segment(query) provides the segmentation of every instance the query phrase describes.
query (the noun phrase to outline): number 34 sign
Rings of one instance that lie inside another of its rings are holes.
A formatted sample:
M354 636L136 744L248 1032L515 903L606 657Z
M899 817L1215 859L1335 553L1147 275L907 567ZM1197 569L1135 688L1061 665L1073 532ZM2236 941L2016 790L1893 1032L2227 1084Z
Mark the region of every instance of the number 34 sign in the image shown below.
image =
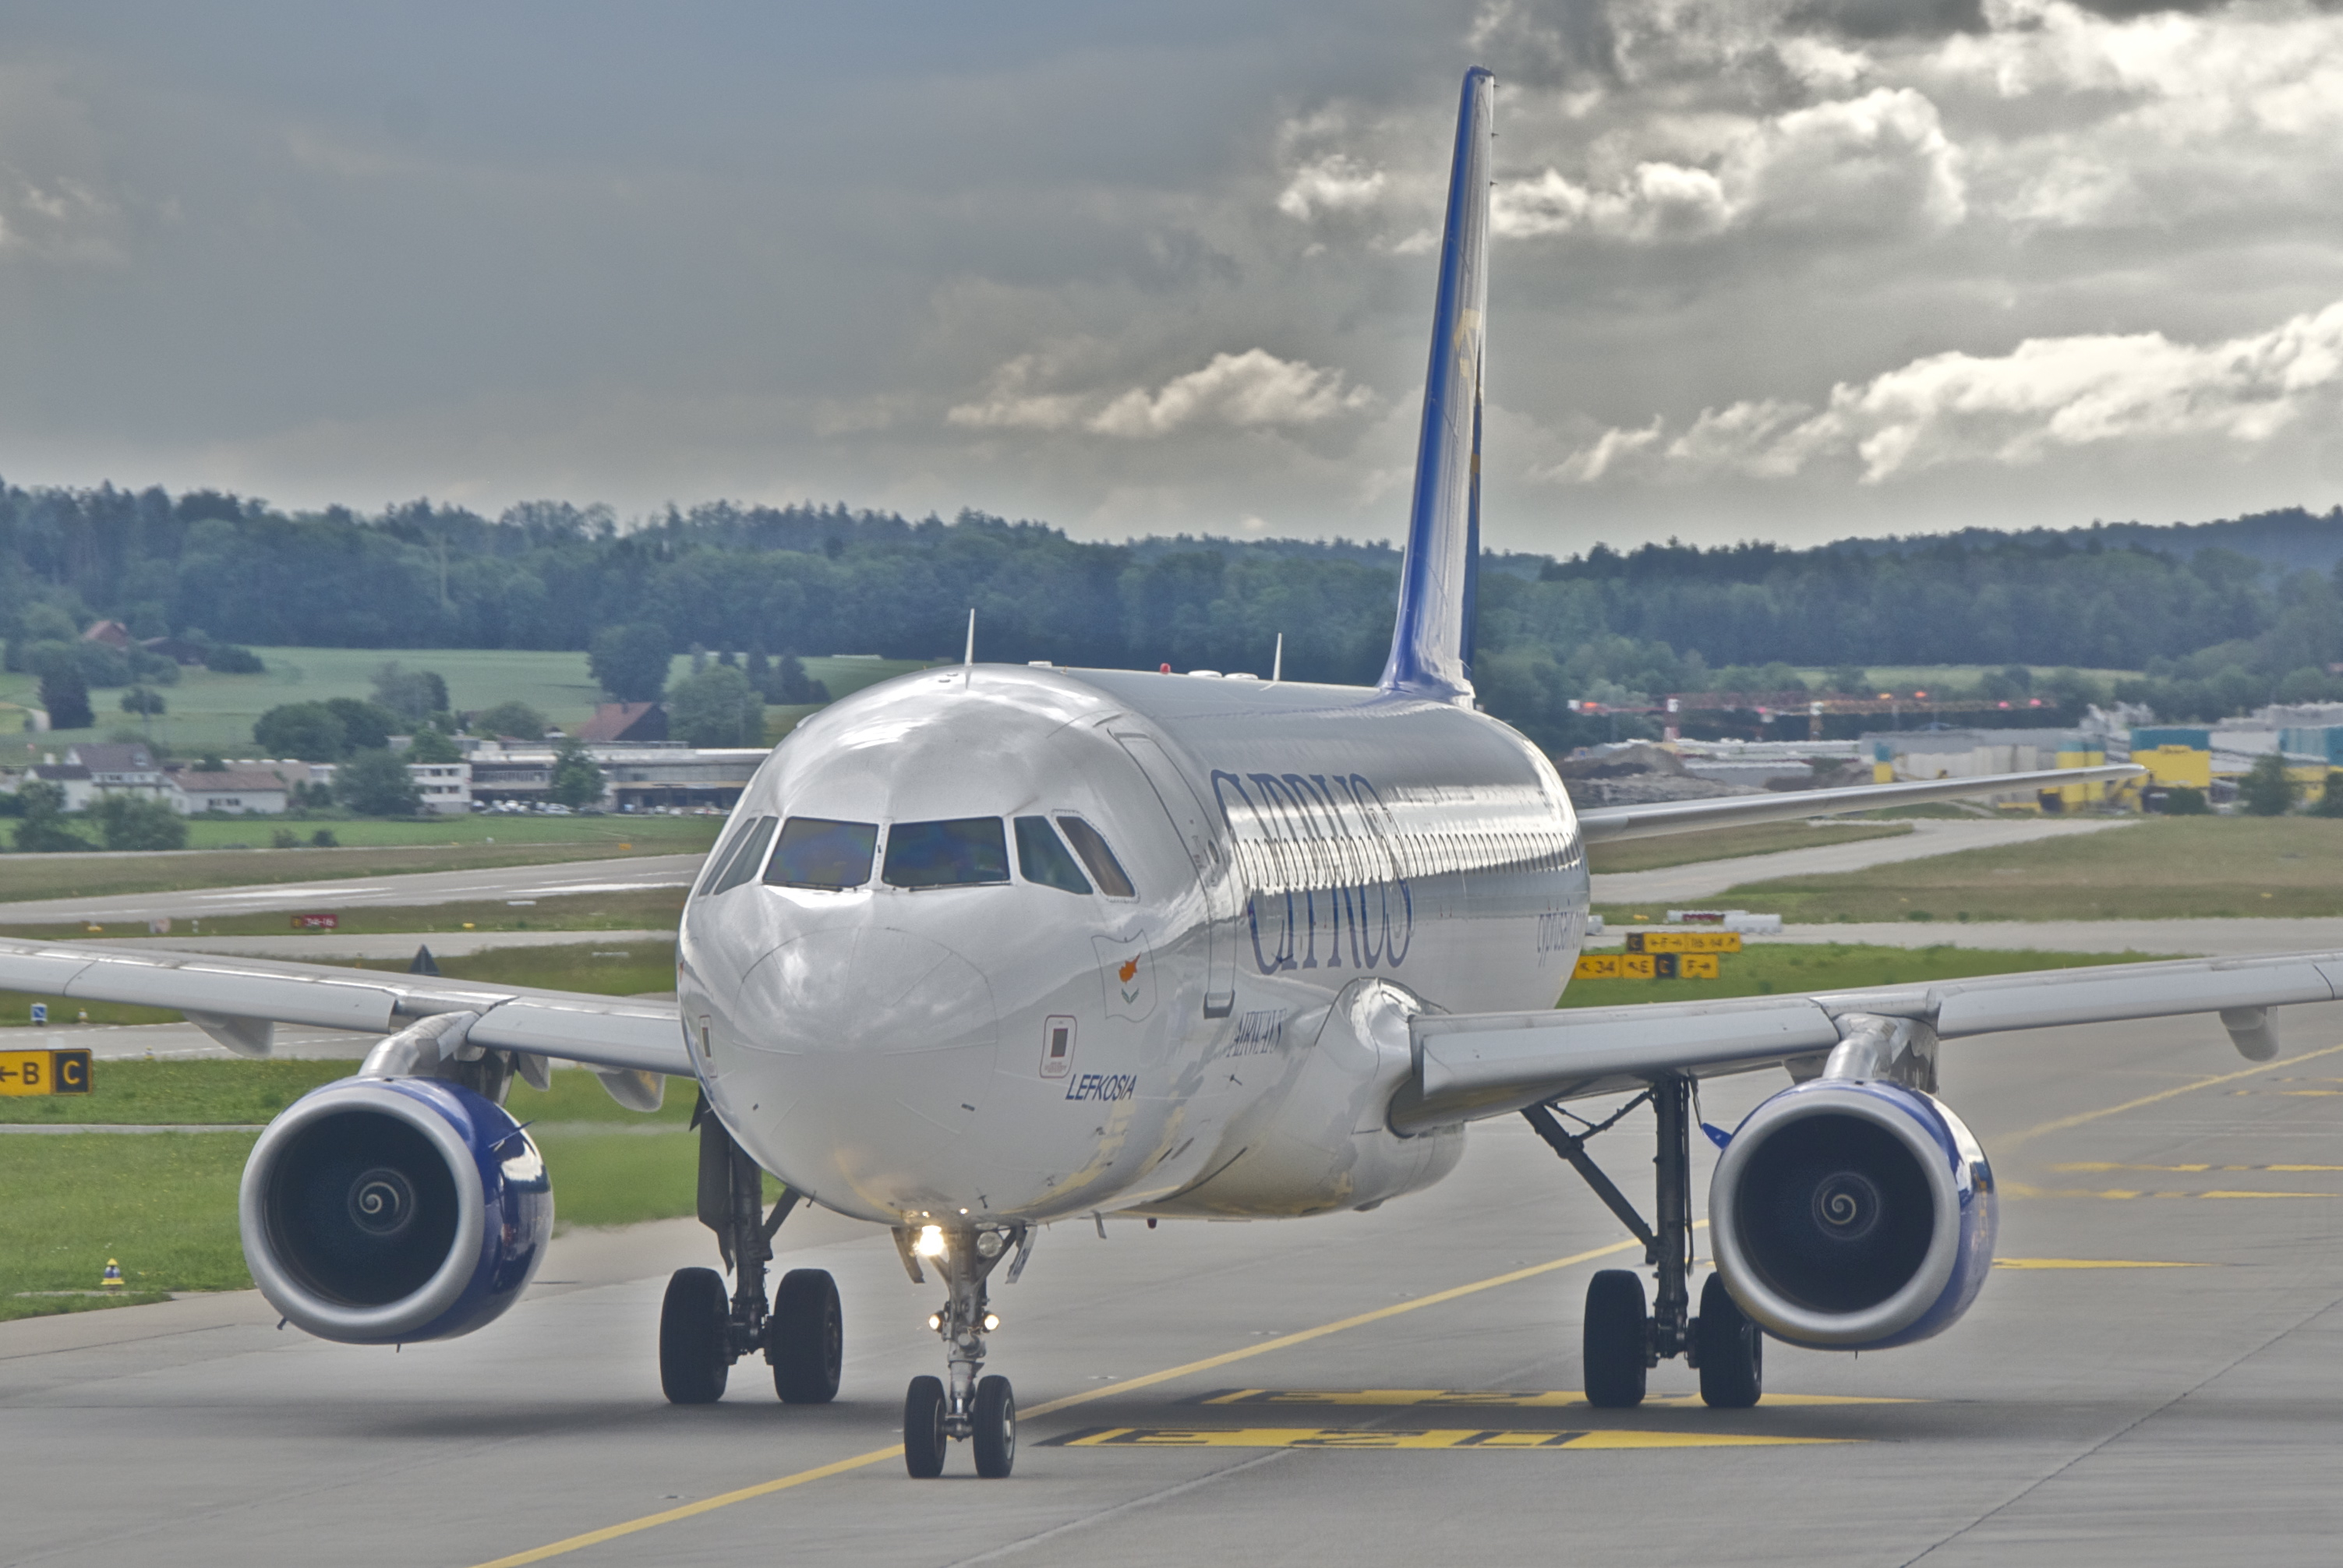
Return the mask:
M0 1050L0 1096L18 1096L90 1093L91 1084L91 1055L87 1050Z

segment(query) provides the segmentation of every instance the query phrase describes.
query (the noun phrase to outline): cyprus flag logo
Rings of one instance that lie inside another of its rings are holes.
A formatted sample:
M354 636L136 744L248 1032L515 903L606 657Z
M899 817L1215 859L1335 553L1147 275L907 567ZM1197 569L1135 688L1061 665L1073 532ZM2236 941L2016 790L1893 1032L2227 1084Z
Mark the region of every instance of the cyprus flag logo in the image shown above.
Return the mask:
M1142 933L1127 941L1101 936L1092 938L1100 960L1106 1016L1140 1021L1151 1015L1157 1002L1151 956Z

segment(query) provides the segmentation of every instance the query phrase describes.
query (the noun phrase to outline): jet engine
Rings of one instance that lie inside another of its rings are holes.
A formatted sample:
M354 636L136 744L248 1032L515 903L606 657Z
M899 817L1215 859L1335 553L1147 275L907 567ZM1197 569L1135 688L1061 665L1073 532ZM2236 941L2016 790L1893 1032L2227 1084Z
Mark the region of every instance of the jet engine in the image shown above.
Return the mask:
M355 1343L417 1342L458 1336L486 1325L518 1300L541 1260L553 1221L553 1199L541 1156L524 1131L500 1107L461 1085L431 1077L357 1078L328 1084L305 1096L270 1124L256 1141L243 1174L239 1202L243 1246L250 1271L262 1293L287 1320L319 1338Z
M1914 1342L1949 1328L1970 1306L1991 1267L1996 1215L1992 1175L1982 1150L1958 1117L1931 1095L1892 1081L1823 1078L1794 1086L1759 1105L1732 1136L1714 1173L1709 1210L1715 1262L1735 1302L1770 1335L1808 1348L1861 1351Z

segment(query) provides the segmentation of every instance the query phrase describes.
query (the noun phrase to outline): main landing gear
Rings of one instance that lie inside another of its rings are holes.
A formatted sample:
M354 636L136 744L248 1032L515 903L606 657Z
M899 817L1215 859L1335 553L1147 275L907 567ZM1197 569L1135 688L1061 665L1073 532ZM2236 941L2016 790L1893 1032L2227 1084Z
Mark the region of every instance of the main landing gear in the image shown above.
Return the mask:
M1703 1283L1698 1317L1692 1316L1689 1286L1692 1261L1692 1203L1690 1176L1691 1081L1684 1077L1663 1078L1605 1121L1576 1135L1565 1131L1547 1106L1532 1106L1523 1112L1534 1130L1576 1171L1645 1248L1645 1263L1655 1271L1656 1298L1647 1314L1643 1279L1633 1270L1602 1270L1590 1281L1583 1325L1584 1390L1590 1404L1612 1409L1635 1406L1645 1397L1647 1371L1664 1359L1682 1355L1699 1373L1703 1401L1715 1409L1755 1406L1762 1393L1762 1333L1733 1301L1720 1276L1713 1274ZM1586 1142L1648 1100L1658 1120L1655 1178L1656 1228L1646 1225L1629 1201L1584 1151Z
M793 1270L784 1275L768 1308L765 1282L773 1236L801 1196L785 1186L769 1216L761 1211L762 1171L711 1112L703 1095L692 1120L700 1135L698 1209L699 1220L716 1231L721 1257L736 1277L729 1299L721 1274L710 1268L684 1269L671 1275L661 1311L659 1362L662 1388L672 1403L709 1403L721 1398L734 1362L760 1350L771 1369L777 1396L789 1403L828 1403L838 1392L842 1359L842 1319L836 1283L825 1270Z
M930 1375L913 1379L906 1393L903 1431L906 1469L912 1478L932 1478L941 1474L949 1442L969 1440L979 1476L1000 1479L1011 1474L1016 1453L1016 1405L1010 1380L999 1375L980 1375L986 1354L986 1336L1001 1325L988 1305L987 1281L994 1267L1014 1253L1006 1280L1015 1282L1030 1253L1033 1234L1027 1225L949 1228L929 1225L895 1231L896 1241L907 1271L915 1283L925 1283L921 1261L934 1264L948 1292L943 1307L929 1320L947 1347L949 1382Z

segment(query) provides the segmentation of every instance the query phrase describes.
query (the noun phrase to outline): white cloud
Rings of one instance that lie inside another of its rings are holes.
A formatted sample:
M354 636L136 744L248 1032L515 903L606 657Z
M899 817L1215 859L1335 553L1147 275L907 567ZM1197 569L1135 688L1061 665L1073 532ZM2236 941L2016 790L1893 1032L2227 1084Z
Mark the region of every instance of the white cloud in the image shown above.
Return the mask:
M2198 438L2246 450L2268 443L2318 411L2332 413L2343 388L2343 301L2258 334L2202 346L2176 343L2158 332L2029 339L1998 357L1950 352L1924 357L1861 383L1836 385L1823 408L1771 399L1747 400L1704 412L1671 440L1661 425L1611 430L1539 477L1584 484L1633 470L1652 477L1702 478L1725 474L1786 478L1822 460L1852 464L1870 485L1954 462L2035 465L2062 450L2121 443L2141 447Z
M1584 230L1609 238L1642 241L1710 237L1739 226L1796 227L1817 231L1939 229L1960 223L1968 211L1960 153L1945 133L1936 105L1914 89L1880 87L1857 97L1799 108L1755 123L1723 122L1722 142L1708 166L1665 161L1641 161L1606 189L1578 186L1550 166L1535 177L1499 182L1493 196L1492 226L1500 236L1533 237Z
M1257 347L1239 354L1220 353L1202 368L1173 377L1158 388L1133 387L1117 394L1033 392L1030 385L1045 368L1038 356L1020 357L994 374L983 399L952 407L946 416L952 424L973 428L1075 429L1127 439L1153 438L1199 426L1249 428L1311 426L1373 406L1372 389L1348 386L1342 372L1282 359Z
M1383 194L1388 180L1383 170L1363 166L1346 154L1335 152L1298 168L1276 201L1279 210L1298 220L1307 221L1320 212L1358 210L1373 206Z

